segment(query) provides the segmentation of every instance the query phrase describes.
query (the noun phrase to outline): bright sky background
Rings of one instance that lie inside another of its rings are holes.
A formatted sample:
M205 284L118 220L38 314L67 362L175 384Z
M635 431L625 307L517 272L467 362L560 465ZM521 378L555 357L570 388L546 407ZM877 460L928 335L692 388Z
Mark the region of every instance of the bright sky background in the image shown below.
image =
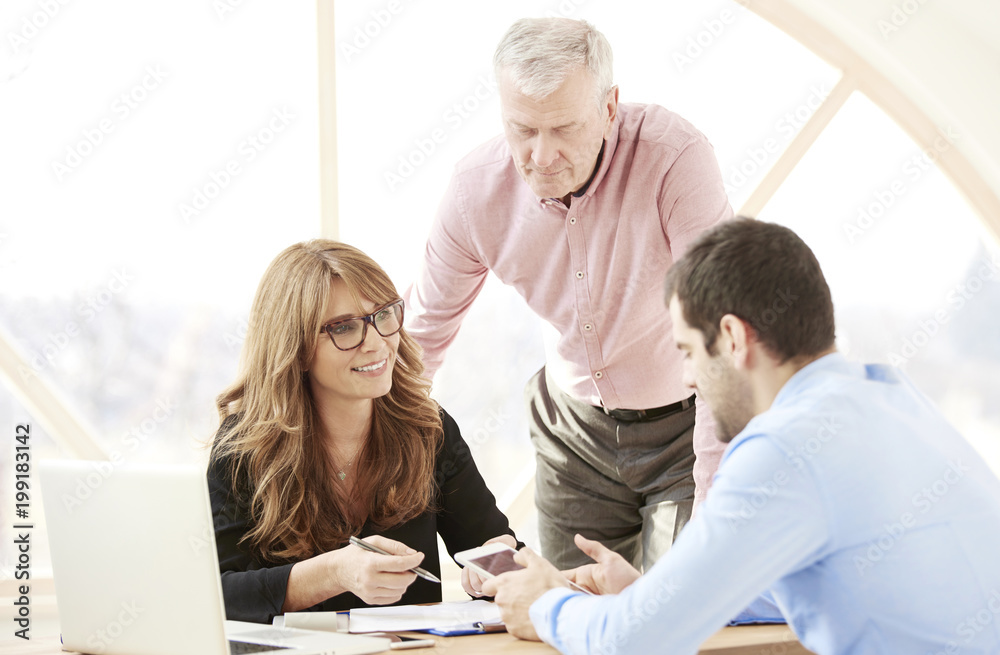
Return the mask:
M134 280L127 299L138 304L168 301L246 307L265 264L286 244L317 234L318 201L315 40L312 3L238 2L191 0L160 5L111 0L63 5L33 36L27 21L42 22L36 1L8 0L0 14L0 71L14 76L0 86L0 120L4 126L0 228L0 292L10 297L67 296L74 287L97 292L123 267ZM589 19L605 32L614 46L622 101L656 101L682 114L706 133L715 146L736 209L778 154L756 161L768 139L782 148L818 101L839 76L794 41L734 2L602 2L596 1L477 3L472 2L338 2L338 69L341 176L341 236L381 260L401 287L412 279L429 225L453 164L472 147L499 132L499 108L490 66L491 53L504 29L518 16L562 13ZM797 215L812 224L851 221L917 152L913 143L869 102L856 96L767 213ZM886 264L917 276L897 300L914 309L950 283L943 271L961 271L981 231L962 200L935 169L912 182L883 222L905 215L915 228ZM848 269L832 273L857 301L875 293L867 268L854 277ZM850 252L885 261L886 231L875 228ZM184 222L180 205L194 205L198 191L212 193L213 176L225 186L201 213ZM59 176L53 163L65 164L71 148L83 153L81 165ZM420 163L400 183L387 183L386 173L401 174L400 157ZM940 241L933 226L942 214L950 216L950 239ZM277 110L292 118L269 136L268 122ZM835 258L846 254L847 238L821 248ZM152 90L141 89L150 69L161 72ZM226 181L225 166L235 161L239 172ZM444 139L424 155L434 131ZM254 147L247 141L258 135L273 141ZM923 266L929 249L935 253L936 267ZM129 110L121 94L141 97ZM112 132L100 135L102 120Z

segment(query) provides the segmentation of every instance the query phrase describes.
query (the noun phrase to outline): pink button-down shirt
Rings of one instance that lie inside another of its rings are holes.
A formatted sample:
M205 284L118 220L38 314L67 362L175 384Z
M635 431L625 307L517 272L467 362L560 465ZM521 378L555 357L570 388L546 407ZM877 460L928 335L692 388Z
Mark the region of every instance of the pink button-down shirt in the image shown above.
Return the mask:
M669 404L691 395L681 380L681 356L672 339L670 318L662 296L665 272L701 231L733 216L713 150L705 137L685 119L657 105L620 104L613 133L606 143L601 164L583 196L573 197L568 208L558 200L537 198L517 173L508 145L502 135L479 147L458 163L430 234L421 273L406 295L408 332L422 345L427 375L433 377L489 271L519 292L535 312L554 329L555 338L546 341L547 371L556 384L571 397L610 408L647 409ZM704 496L724 447L716 439L707 408L698 407L695 437L697 497Z

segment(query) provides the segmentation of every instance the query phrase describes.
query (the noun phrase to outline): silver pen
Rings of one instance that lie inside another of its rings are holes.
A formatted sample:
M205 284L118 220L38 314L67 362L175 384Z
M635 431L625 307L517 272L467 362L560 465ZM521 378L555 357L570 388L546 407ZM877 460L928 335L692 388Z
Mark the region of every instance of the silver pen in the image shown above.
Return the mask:
M352 535L349 539L350 543L368 551L380 554L392 556L396 555L376 546L357 537ZM420 567L416 567L409 570L420 577L432 582L441 584L441 580L428 571Z

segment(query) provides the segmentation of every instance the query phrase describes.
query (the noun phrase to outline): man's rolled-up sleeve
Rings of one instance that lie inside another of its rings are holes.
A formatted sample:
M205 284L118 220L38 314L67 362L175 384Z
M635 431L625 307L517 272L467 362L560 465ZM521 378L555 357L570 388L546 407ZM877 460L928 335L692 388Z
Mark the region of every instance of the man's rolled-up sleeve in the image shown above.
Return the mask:
M442 364L446 350L452 343L466 314L485 283L488 269L476 254L467 224L466 197L459 179L454 176L440 206L425 248L424 258L417 278L404 295L406 306L406 330L422 347L426 378L431 379Z

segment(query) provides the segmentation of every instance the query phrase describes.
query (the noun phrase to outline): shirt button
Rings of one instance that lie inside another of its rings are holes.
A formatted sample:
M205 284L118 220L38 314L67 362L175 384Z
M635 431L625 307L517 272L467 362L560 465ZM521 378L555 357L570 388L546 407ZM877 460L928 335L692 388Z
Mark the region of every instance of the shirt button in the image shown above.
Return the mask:
M585 332L586 331L590 331L593 329L591 324L588 323L584 325Z
M603 373L602 371L598 371L594 373L594 378L597 379L602 379L603 377Z
M575 217L571 217L569 221L571 225L576 223L576 219Z
M584 275L585 274L581 271L577 271L576 274L577 279L583 279Z

